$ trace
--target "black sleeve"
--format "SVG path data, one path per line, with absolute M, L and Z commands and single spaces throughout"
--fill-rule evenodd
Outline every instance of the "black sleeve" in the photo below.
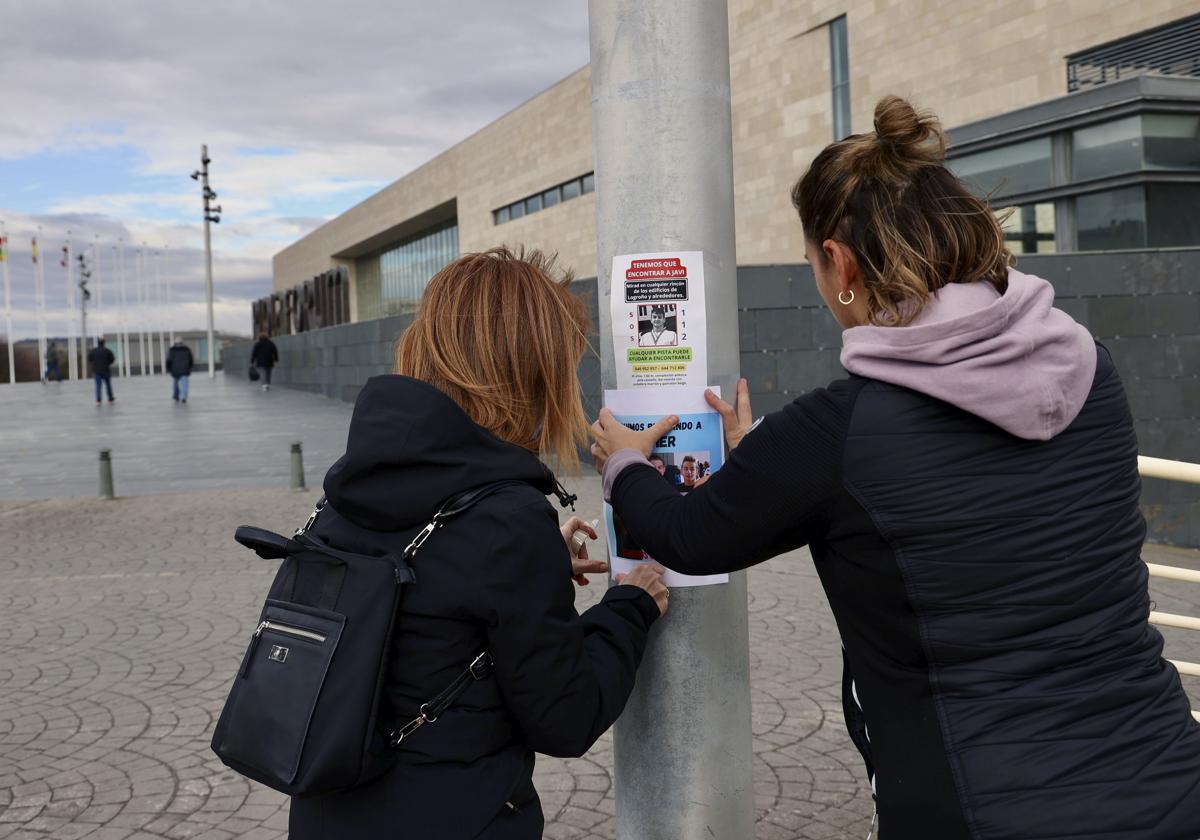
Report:
M 112 365 L 115 361 L 115 357 L 113 353 L 105 347 L 105 352 L 106 360 L 107 364 Z
M 499 687 L 530 748 L 546 755 L 580 757 L 618 717 L 628 699 L 646 645 L 649 628 L 660 612 L 648 594 L 634 586 L 611 587 L 600 602 L 580 616 L 576 611 L 569 556 L 552 509 L 543 501 L 508 511 L 488 524 L 495 537 L 488 563 L 498 573 L 489 586 L 490 612 L 488 639 Z
M 270 345 L 271 360 L 273 364 L 278 362 L 278 355 L 277 346 L 272 342 Z
M 675 571 L 690 574 L 712 574 L 742 569 L 820 537 L 827 527 L 829 512 L 841 489 L 841 458 L 852 402 L 862 380 L 839 380 L 826 388 L 805 394 L 779 411 L 765 416 L 705 484 L 684 496 L 668 485 L 651 466 L 638 465 L 622 470 L 612 488 L 612 505 L 637 543 L 653 557 Z

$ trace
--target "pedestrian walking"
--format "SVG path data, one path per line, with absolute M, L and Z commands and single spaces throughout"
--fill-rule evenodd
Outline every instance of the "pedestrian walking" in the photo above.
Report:
M 668 594 L 655 567 L 642 566 L 580 616 L 574 608 L 573 575 L 608 570 L 605 562 L 573 557 L 568 547 L 577 531 L 596 536 L 591 527 L 573 515 L 561 529 L 547 495 L 567 504 L 572 501 L 538 455 L 556 455 L 559 464 L 579 463 L 575 454 L 586 430 L 576 370 L 586 345 L 587 317 L 581 301 L 569 291 L 569 279 L 552 280 L 550 263 L 535 252 L 523 258 L 499 249 L 454 260 L 430 280 L 419 312 L 397 346 L 394 375 L 371 377 L 356 402 L 345 453 L 323 481 L 328 504 L 312 526 L 318 538 L 342 551 L 399 557 L 443 501 L 481 484 L 507 483 L 429 536 L 411 562 L 415 574 L 396 616 L 387 693 L 394 725 L 416 722 L 430 701 L 485 650 L 494 662 L 490 676 L 472 682 L 460 699 L 400 740 L 393 769 L 369 784 L 340 793 L 292 798 L 290 813 L 291 840 L 364 840 L 398 836 L 411 840 L 535 840 L 542 836 L 543 814 L 532 778 L 536 752 L 557 756 L 582 756 L 619 715 L 633 688 L 650 627 L 666 611 Z
M 630 431 L 605 411 L 593 428 L 606 497 L 638 543 L 670 569 L 697 575 L 733 571 L 808 544 L 843 639 L 843 713 L 876 797 L 879 835 L 887 840 L 1065 837 L 1177 840 L 1200 837 L 1200 730 L 1175 667 L 1162 658 L 1163 637 L 1150 623 L 1136 441 L 1129 405 L 1111 354 L 1066 313 L 1053 307 L 1054 290 L 1047 281 L 1015 270 L 996 216 L 944 166 L 944 138 L 935 118 L 889 96 L 875 108 L 875 131 L 836 141 L 819 154 L 792 192 L 819 293 L 843 330 L 841 360 L 851 376 L 805 394 L 753 425 L 745 380 L 732 405 L 707 394 L 726 422 L 729 462 L 684 496 L 666 486 L 645 455 L 677 418 L 666 418 L 646 432 Z
M 252 365 L 258 370 L 262 384 L 262 390 L 266 391 L 270 390 L 272 368 L 278 363 L 278 351 L 276 345 L 272 342 L 267 333 L 263 332 L 259 334 L 257 341 L 252 349 L 250 360 Z
M 114 354 L 105 345 L 105 340 L 99 337 L 96 342 L 96 346 L 88 354 L 87 359 L 92 368 L 92 373 L 95 389 L 95 398 L 97 406 L 101 404 L 101 389 L 102 383 L 107 393 L 107 399 L 111 404 L 114 400 L 111 382 L 111 367 L 115 360 Z
M 169 349 L 166 357 L 165 368 L 172 377 L 173 383 L 173 400 L 187 404 L 190 374 L 194 366 L 193 353 L 182 340 L 178 340 Z
M 61 375 L 57 347 L 55 343 L 51 341 L 48 345 L 46 351 L 46 369 L 43 375 L 43 383 L 49 382 L 52 377 L 57 382 L 61 383 Z

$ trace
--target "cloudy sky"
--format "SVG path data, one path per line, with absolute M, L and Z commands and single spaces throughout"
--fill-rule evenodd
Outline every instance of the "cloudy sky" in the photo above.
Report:
M 37 334 L 31 240 L 40 225 L 49 335 L 64 335 L 68 310 L 61 247 L 68 241 L 97 259 L 101 322 L 117 317 L 115 269 L 123 251 L 129 319 L 135 320 L 138 266 L 153 298 L 158 277 L 171 281 L 174 306 L 145 306 L 143 317 L 181 329 L 204 327 L 203 239 L 199 185 L 187 176 L 199 166 L 200 144 L 208 143 L 211 181 L 224 214 L 213 230 L 217 328 L 244 333 L 250 330 L 249 302 L 269 291 L 272 254 L 401 176 L 588 62 L 587 0 L 344 0 L 337 4 L 307 0 L 210 0 L 203 2 L 172 0 L 0 0 L 0 219 L 8 235 L 13 294 L 13 334 L 19 339 Z

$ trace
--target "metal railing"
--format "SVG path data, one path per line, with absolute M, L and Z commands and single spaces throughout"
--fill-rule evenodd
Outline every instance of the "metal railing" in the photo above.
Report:
M 1200 484 L 1200 465 L 1144 456 L 1138 456 L 1139 474 L 1146 477 Z M 1200 583 L 1200 571 L 1154 563 L 1147 563 L 1149 574 L 1153 577 L 1191 583 Z M 1152 624 L 1189 630 L 1200 631 L 1200 618 L 1191 616 L 1155 611 L 1151 611 L 1149 620 Z M 1169 659 L 1181 675 L 1200 677 L 1200 663 Z M 1200 722 L 1200 709 L 1194 709 L 1193 716 Z

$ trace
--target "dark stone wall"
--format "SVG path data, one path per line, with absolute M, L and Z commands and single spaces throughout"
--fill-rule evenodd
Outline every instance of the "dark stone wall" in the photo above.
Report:
M 1023 256 L 1017 267 L 1050 280 L 1056 288 L 1057 305 L 1085 325 L 1112 351 L 1129 396 L 1142 454 L 1200 463 L 1200 249 Z M 749 380 L 756 414 L 774 410 L 803 393 L 846 375 L 840 364 L 840 330 L 819 297 L 808 265 L 748 266 L 737 270 L 742 374 Z M 351 401 L 369 376 L 390 371 L 393 342 L 412 317 L 399 316 L 276 338 L 281 358 L 273 382 Z M 1146 479 L 1143 491 L 1143 504 L 1153 541 L 1200 548 L 1200 486 Z M 601 387 L 599 360 L 589 352 L 581 363 L 580 376 L 589 417 L 598 412 Z M 245 377 L 250 344 L 225 347 L 226 373 Z M 586 301 L 594 323 L 598 322 L 594 278 L 577 282 L 574 288 Z M 598 336 L 589 337 L 598 349 Z

